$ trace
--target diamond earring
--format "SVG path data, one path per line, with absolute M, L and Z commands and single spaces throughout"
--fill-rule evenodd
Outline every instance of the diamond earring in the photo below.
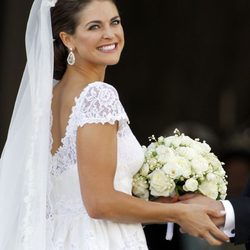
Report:
M 75 56 L 73 52 L 73 50 L 74 49 L 70 48 L 70 52 L 67 58 L 67 63 L 70 65 L 74 65 L 75 63 Z

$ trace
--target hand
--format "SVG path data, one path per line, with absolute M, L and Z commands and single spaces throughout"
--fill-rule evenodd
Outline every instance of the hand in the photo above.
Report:
M 154 202 L 165 203 L 174 203 L 178 201 L 179 196 L 168 197 L 164 197 L 163 196 L 159 197 L 153 200 Z
M 224 233 L 217 228 L 210 218 L 210 217 L 217 218 L 222 217 L 221 213 L 216 210 L 202 205 L 190 204 L 182 204 L 186 207 L 182 210 L 176 222 L 181 226 L 182 230 L 193 236 L 202 238 L 206 240 L 210 245 L 220 245 L 223 243 L 228 241 L 229 239 Z
M 182 203 L 189 204 L 198 204 L 206 206 L 207 208 L 211 208 L 216 210 L 217 212 L 221 213 L 221 216 L 219 217 L 210 217 L 217 227 L 223 227 L 225 223 L 225 218 L 224 207 L 222 203 L 221 202 L 199 194 L 187 194 L 179 197 L 179 201 Z

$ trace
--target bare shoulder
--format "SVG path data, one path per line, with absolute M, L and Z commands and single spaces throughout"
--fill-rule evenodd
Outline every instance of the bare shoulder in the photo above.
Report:
M 75 99 L 75 98 L 79 97 L 85 86 L 80 85 L 76 84 L 69 85 L 67 84 L 60 83 L 56 85 L 53 90 L 53 98 L 55 103 L 61 103 L 61 105 L 65 105 L 69 107 L 73 105 L 74 105 Z

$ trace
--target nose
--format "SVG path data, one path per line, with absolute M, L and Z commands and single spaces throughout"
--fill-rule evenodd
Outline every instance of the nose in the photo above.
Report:
M 113 39 L 114 37 L 114 32 L 111 27 L 106 27 L 104 30 L 103 34 L 103 38 L 106 39 Z

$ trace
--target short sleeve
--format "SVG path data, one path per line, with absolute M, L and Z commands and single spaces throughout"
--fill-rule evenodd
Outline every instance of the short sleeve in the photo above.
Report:
M 119 99 L 118 93 L 114 87 L 106 83 L 100 82 L 94 82 L 96 83 L 89 84 L 81 94 L 79 98 L 76 101 L 76 125 L 81 127 L 87 124 L 96 123 L 100 123 L 102 124 L 107 123 L 114 124 L 116 121 L 121 122 L 125 122 L 129 123 L 127 115 Z

